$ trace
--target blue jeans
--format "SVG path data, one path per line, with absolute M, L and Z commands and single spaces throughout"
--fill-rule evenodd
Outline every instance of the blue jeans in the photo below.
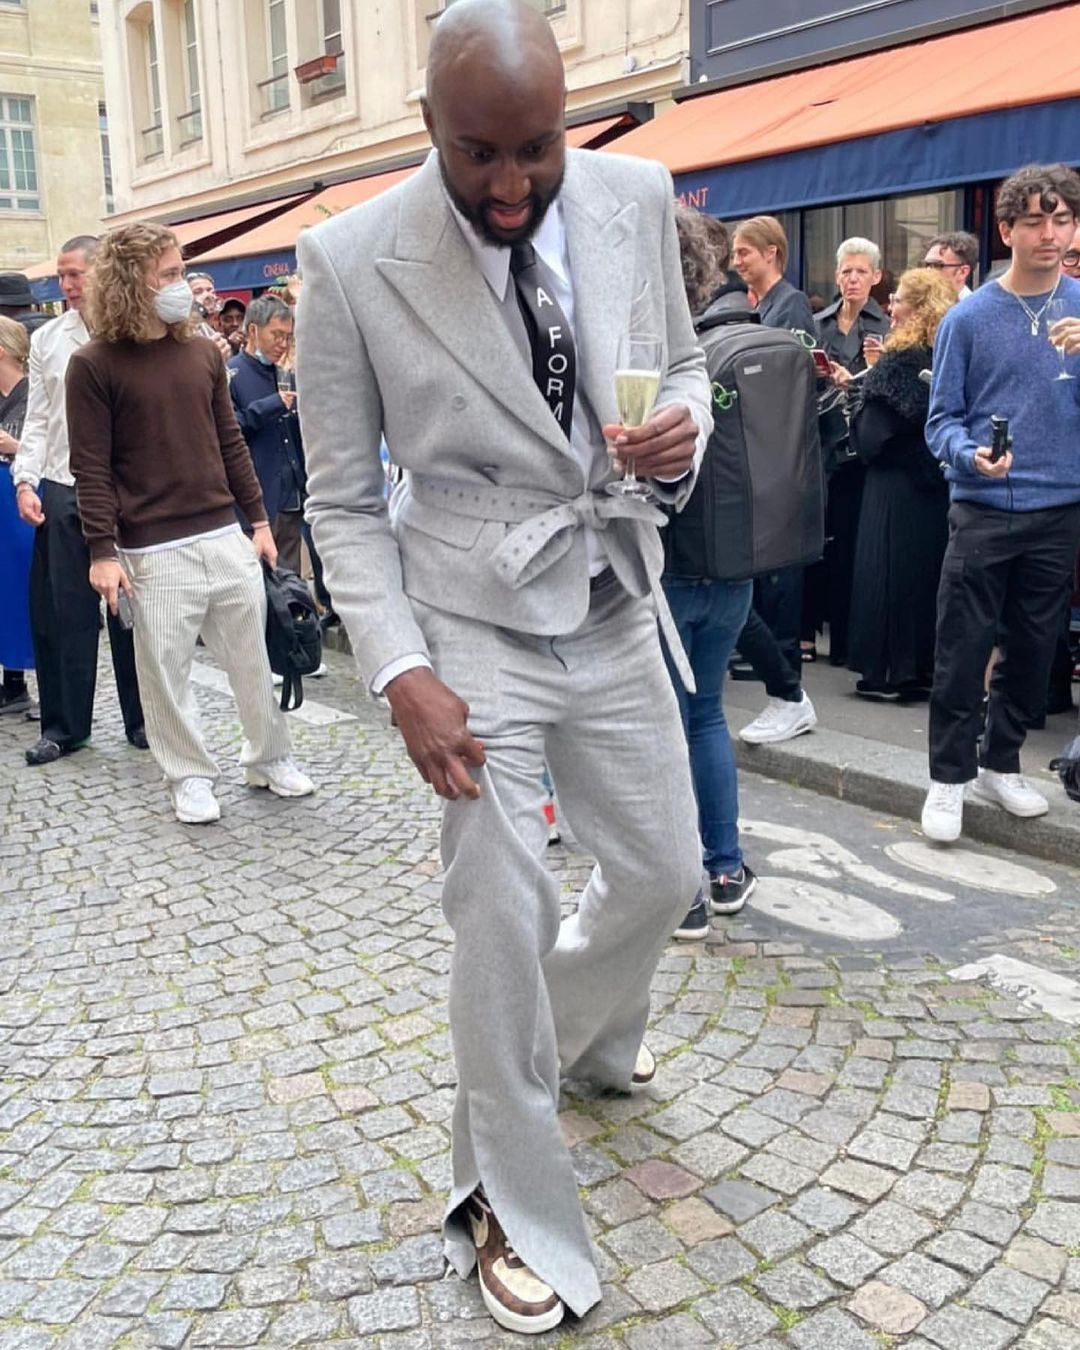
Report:
M 705 867 L 711 877 L 737 873 L 743 864 L 738 837 L 738 792 L 736 766 L 721 698 L 729 660 L 751 607 L 752 582 L 688 581 L 665 577 L 662 584 L 696 681 L 697 693 L 689 694 L 668 658 L 689 748 L 692 775 L 698 806 Z

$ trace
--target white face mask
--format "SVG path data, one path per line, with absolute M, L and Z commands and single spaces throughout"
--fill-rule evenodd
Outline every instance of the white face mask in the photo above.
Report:
M 157 314 L 161 321 L 169 325 L 182 322 L 190 316 L 194 301 L 188 282 L 180 280 L 156 291 L 154 305 Z

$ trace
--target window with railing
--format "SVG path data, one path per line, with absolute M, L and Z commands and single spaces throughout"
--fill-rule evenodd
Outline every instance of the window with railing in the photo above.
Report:
M 319 37 L 318 53 L 297 66 L 294 73 L 302 88 L 302 100 L 305 106 L 340 97 L 345 93 L 346 81 L 342 23 L 341 0 L 317 0 L 317 9 L 312 17 L 317 17 Z
M 183 0 L 182 25 L 181 35 L 183 43 L 183 67 L 186 101 L 186 111 L 177 117 L 180 135 L 179 139 L 181 148 L 203 140 L 203 125 L 201 105 L 201 92 L 195 0 Z
M 36 159 L 33 116 L 34 112 L 33 101 L 29 98 L 0 95 L 0 211 L 21 211 L 38 212 L 41 208 Z
M 149 123 L 141 130 L 142 158 L 147 161 L 163 155 L 164 145 L 157 36 L 154 21 L 150 18 L 145 27 L 145 46 L 146 84 L 148 101 Z
M 106 214 L 112 214 L 115 208 L 114 199 L 114 193 L 107 109 L 105 101 L 98 101 L 98 120 L 106 210 Z
M 286 24 L 286 0 L 266 0 L 267 78 L 258 83 L 262 104 L 262 116 L 269 116 L 287 109 L 290 103 L 289 80 L 289 65 Z

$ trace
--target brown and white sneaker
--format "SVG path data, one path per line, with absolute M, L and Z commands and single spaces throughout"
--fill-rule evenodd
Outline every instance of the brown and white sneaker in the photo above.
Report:
M 476 1250 L 480 1285 L 485 1305 L 496 1322 L 505 1329 L 524 1334 L 537 1334 L 555 1328 L 564 1318 L 564 1306 L 555 1291 L 535 1275 L 513 1250 L 482 1191 L 479 1187 L 465 1203 L 465 1209 Z
M 655 1078 L 657 1066 L 655 1058 L 647 1046 L 643 1042 L 638 1049 L 631 1080 L 631 1091 L 645 1087 Z

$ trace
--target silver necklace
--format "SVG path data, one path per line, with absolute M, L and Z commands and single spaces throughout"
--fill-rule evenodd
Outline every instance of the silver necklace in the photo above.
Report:
M 1043 315 L 1055 297 L 1060 284 L 1061 276 L 1060 272 L 1050 295 L 1038 311 L 1033 310 L 1019 294 L 1010 290 L 999 279 L 998 283 L 1001 288 L 1016 299 L 1026 313 L 1031 325 L 1030 331 L 1033 337 L 1039 337 L 1039 326 Z

